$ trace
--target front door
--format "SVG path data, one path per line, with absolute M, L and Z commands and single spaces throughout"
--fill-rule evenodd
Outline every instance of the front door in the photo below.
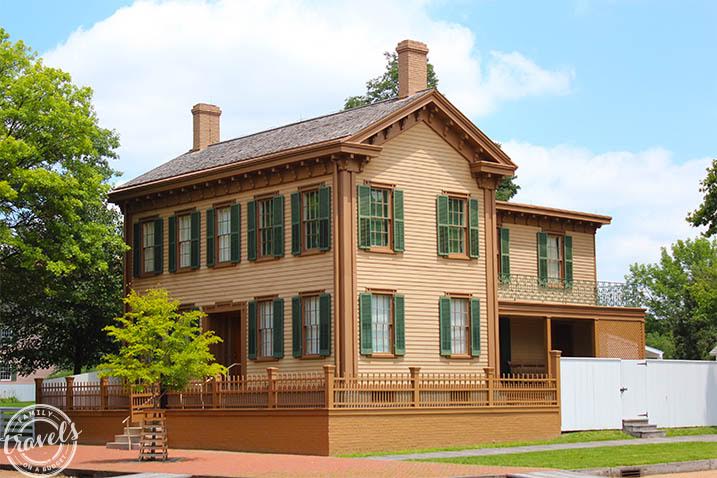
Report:
M 207 317 L 207 330 L 212 330 L 222 339 L 221 343 L 212 345 L 210 349 L 214 356 L 217 362 L 227 367 L 232 367 L 229 371 L 229 375 L 236 375 L 240 374 L 241 352 L 241 320 L 240 311 L 228 311 L 230 312 L 210 313 Z
M 643 360 L 621 360 L 621 385 L 622 419 L 642 419 L 647 418 L 647 362 Z

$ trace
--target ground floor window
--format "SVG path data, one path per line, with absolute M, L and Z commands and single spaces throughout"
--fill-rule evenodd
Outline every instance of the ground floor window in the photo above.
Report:
M 258 341 L 259 345 L 258 349 L 260 358 L 268 358 L 273 357 L 274 353 L 273 346 L 274 341 L 273 338 L 274 333 L 273 322 L 273 305 L 272 301 L 263 301 L 257 303 L 258 335 Z
M 303 319 L 304 355 L 311 356 L 320 354 L 320 303 L 319 296 L 306 296 L 302 298 L 303 304 L 303 311 L 302 315 Z

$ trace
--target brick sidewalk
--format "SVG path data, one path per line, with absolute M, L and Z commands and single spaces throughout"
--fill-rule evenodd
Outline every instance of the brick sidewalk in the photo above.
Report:
M 501 476 L 508 472 L 529 471 L 524 468 L 462 465 L 437 463 L 426 463 L 311 456 L 188 450 L 170 450 L 170 462 L 137 462 L 138 451 L 109 450 L 102 446 L 78 446 L 77 454 L 67 470 L 116 472 L 125 473 L 154 472 L 189 474 L 197 476 L 247 477 L 307 477 L 397 477 L 438 477 Z M 9 462 L 3 453 L 0 462 L 5 465 Z M 54 447 L 46 447 L 48 453 L 54 452 Z

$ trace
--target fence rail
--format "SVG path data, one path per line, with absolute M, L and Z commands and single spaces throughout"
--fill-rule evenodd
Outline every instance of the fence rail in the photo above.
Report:
M 157 386 L 138 390 L 125 384 L 110 384 L 105 378 L 99 382 L 74 383 L 69 379 L 65 382 L 44 383 L 37 378 L 37 401 L 72 410 L 131 410 L 139 415 L 143 408 L 161 406 L 170 409 L 365 409 L 463 407 L 536 407 L 559 406 L 559 352 L 552 352 L 550 374 L 514 374 L 495 376 L 492 368 L 486 368 L 483 373 L 422 373 L 418 367 L 410 367 L 408 373 L 365 373 L 350 377 L 335 377 L 335 366 L 325 365 L 322 373 L 279 373 L 276 368 L 270 367 L 265 375 L 216 377 L 190 383 L 182 392 L 167 392 L 161 395 Z
M 629 284 L 614 282 L 579 280 L 567 281 L 563 279 L 541 279 L 535 276 L 512 274 L 500 276 L 498 295 L 500 300 L 524 300 L 531 301 L 616 307 L 639 307 L 640 305 L 636 288 Z

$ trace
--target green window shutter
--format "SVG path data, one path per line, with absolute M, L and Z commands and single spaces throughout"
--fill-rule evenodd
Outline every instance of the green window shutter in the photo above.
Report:
M 572 236 L 564 236 L 564 257 L 565 279 L 565 283 L 566 287 L 572 287 L 573 283 L 573 257 Z
M 154 220 L 154 238 L 155 242 L 154 246 L 155 250 L 154 261 L 154 270 L 155 274 L 163 274 L 163 219 L 159 218 Z
M 451 316 L 450 297 L 444 296 L 439 298 L 439 309 L 440 355 L 445 356 L 451 355 L 452 344 L 451 335 Z
M 366 185 L 358 185 L 358 195 L 357 193 L 358 203 L 357 207 L 358 211 L 358 246 L 362 249 L 370 249 L 370 187 Z
M 207 267 L 213 267 L 215 263 L 215 210 L 211 208 L 206 210 L 206 261 Z
M 405 355 L 405 300 L 403 295 L 395 295 L 394 299 L 394 355 L 401 356 Z
M 284 257 L 284 197 L 280 195 L 273 198 L 273 255 L 276 257 Z
M 402 190 L 393 190 L 393 250 L 401 252 L 405 250 L 404 233 L 404 194 Z
M 170 216 L 168 219 L 168 259 L 169 263 L 168 266 L 169 272 L 176 272 L 176 234 L 177 236 L 176 227 L 176 216 Z
M 361 293 L 359 296 L 359 304 L 360 326 L 361 326 L 360 333 L 360 352 L 364 355 L 370 355 L 372 351 L 372 296 L 368 293 Z
M 472 258 L 478 258 L 480 255 L 480 242 L 479 213 L 479 201 L 476 199 L 469 199 L 469 255 Z
M 273 357 L 280 359 L 284 357 L 284 300 L 281 298 L 276 298 L 273 302 Z
M 132 239 L 133 247 L 133 276 L 138 278 L 141 274 L 141 224 L 136 222 L 133 226 L 133 235 Z
M 249 261 L 255 261 L 257 257 L 257 242 L 256 219 L 256 201 L 248 201 L 247 208 L 247 256 Z
M 448 215 L 448 196 L 440 195 L 437 199 L 436 213 L 437 217 L 437 248 L 439 256 L 448 256 L 448 224 L 449 220 Z
M 321 356 L 329 356 L 331 352 L 331 294 L 325 293 L 320 295 L 319 302 L 319 313 L 320 311 L 319 319 L 319 352 Z
M 255 301 L 250 301 L 248 304 L 248 358 L 254 361 L 257 357 L 257 305 Z
M 241 209 L 239 204 L 233 204 L 230 209 L 230 259 L 232 263 L 237 263 L 241 261 L 241 238 L 240 234 L 241 214 Z
M 200 243 L 199 239 L 200 235 L 200 229 L 201 217 L 200 212 L 196 211 L 191 214 L 191 261 L 191 268 L 195 269 L 200 267 Z
M 510 279 L 510 237 L 508 228 L 499 228 L 500 252 L 501 278 L 501 281 L 506 282 Z
M 290 198 L 291 206 L 291 245 L 292 255 L 298 256 L 301 255 L 301 193 L 299 192 L 292 193 Z
M 298 358 L 303 355 L 303 350 L 302 335 L 303 331 L 302 314 L 302 302 L 300 296 L 294 296 L 292 299 L 292 343 L 293 357 Z
M 547 254 L 548 256 L 547 247 L 547 241 L 548 237 L 546 233 L 542 232 L 537 232 L 537 245 L 538 267 L 538 275 L 539 285 L 543 286 L 547 286 L 548 273 L 547 270 Z
M 474 298 L 470 299 L 471 329 L 471 356 L 480 356 L 480 308 L 481 308 L 480 299 Z
M 330 250 L 331 240 L 331 187 L 321 187 L 319 191 L 319 246 L 320 250 L 325 251 Z

